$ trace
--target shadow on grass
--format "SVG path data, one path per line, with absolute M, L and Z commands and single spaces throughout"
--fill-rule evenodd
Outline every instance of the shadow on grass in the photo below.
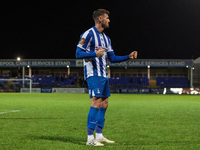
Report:
M 80 145 L 84 145 L 87 143 L 84 143 L 85 139 L 86 138 L 80 138 L 70 137 L 66 137 L 52 136 L 30 136 L 35 139 L 47 140 L 54 141 L 58 141 L 63 142 L 76 144 Z

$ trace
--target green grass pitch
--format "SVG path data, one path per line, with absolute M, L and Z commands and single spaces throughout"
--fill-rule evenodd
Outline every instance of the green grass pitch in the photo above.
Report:
M 146 95 L 124 94 L 112 94 L 109 100 L 109 107 L 106 113 L 106 118 L 105 127 L 103 131 L 104 135 L 109 139 L 114 140 L 116 144 L 107 144 L 103 147 L 98 147 L 98 149 L 129 150 L 127 149 L 150 149 L 154 150 L 163 149 L 178 149 L 183 150 L 200 149 L 200 97 L 192 95 Z M 0 96 L 0 150 L 13 150 L 17 149 L 32 150 L 54 150 L 61 149 L 78 150 L 97 149 L 97 147 L 86 146 L 86 125 L 87 117 L 90 106 L 90 102 L 88 94 L 26 94 L 16 93 L 11 94 L 3 93 Z

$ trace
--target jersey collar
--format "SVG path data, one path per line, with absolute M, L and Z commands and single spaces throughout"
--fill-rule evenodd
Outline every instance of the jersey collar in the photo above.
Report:
M 104 32 L 100 33 L 95 26 L 93 26 L 93 28 L 95 31 L 96 32 L 99 34 L 104 34 L 102 33 Z

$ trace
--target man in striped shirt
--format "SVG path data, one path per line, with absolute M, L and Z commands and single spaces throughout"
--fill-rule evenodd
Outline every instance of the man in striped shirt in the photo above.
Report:
M 89 94 L 91 101 L 91 105 L 87 121 L 87 135 L 88 133 L 87 145 L 100 146 L 105 146 L 100 142 L 110 143 L 114 143 L 114 141 L 111 141 L 104 137 L 102 133 L 102 129 L 104 128 L 105 117 L 105 113 L 108 106 L 108 97 L 110 96 L 109 83 L 107 72 L 107 58 L 111 63 L 115 63 L 137 58 L 137 51 L 132 51 L 129 55 L 123 56 L 117 56 L 115 55 L 111 45 L 111 41 L 109 37 L 104 34 L 103 32 L 105 28 L 109 28 L 109 21 L 110 23 L 109 15 L 109 11 L 102 9 L 98 9 L 93 12 L 93 18 L 96 25 L 85 32 L 81 35 L 80 40 L 77 46 L 76 54 L 76 58 L 80 59 L 84 59 L 84 75 L 88 85 L 89 89 Z M 96 133 L 96 138 L 95 140 L 93 133 L 95 129 Z

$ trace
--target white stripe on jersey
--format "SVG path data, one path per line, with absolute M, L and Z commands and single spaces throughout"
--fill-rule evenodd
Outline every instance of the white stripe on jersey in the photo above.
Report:
M 106 49 L 104 51 L 104 55 L 100 58 L 102 58 L 103 68 L 103 76 L 106 77 L 108 77 L 106 75 L 106 71 L 104 71 L 108 68 L 106 68 L 107 62 L 106 64 L 107 53 L 106 42 L 103 37 L 105 35 L 101 34 L 98 36 L 100 36 L 100 40 L 102 47 L 102 48 Z
M 85 58 L 84 60 L 84 66 L 86 66 L 87 76 L 89 77 L 90 76 L 94 76 L 93 67 L 92 62 L 90 61 L 86 62 Z
M 96 48 L 97 47 L 99 46 L 98 39 L 95 31 L 92 27 L 93 35 L 94 33 L 95 43 L 95 53 L 97 51 Z
M 92 37 L 91 37 L 86 48 L 87 51 L 90 52 L 90 48 L 92 39 Z
M 103 55 L 105 56 L 102 57 L 103 67 L 103 71 L 104 69 L 103 74 L 104 75 L 102 76 L 107 77 L 106 71 L 104 71 L 108 69 L 106 68 L 107 66 L 106 57 L 107 53 Z
M 107 36 L 103 33 L 106 40 L 107 46 L 108 47 L 107 52 L 113 51 L 113 48 L 112 50 L 111 45 L 108 40 Z
M 95 57 L 97 68 L 97 72 L 98 76 L 101 76 L 100 67 L 99 58 L 97 57 Z
M 86 39 L 86 38 L 89 33 L 90 29 L 86 31 L 82 36 L 82 38 Z
M 77 46 L 81 48 L 82 49 L 83 49 L 88 52 L 90 51 L 90 47 L 92 38 L 92 36 L 89 41 L 87 46 L 86 47 L 85 49 L 82 44 L 79 43 Z M 87 39 L 86 38 L 88 35 L 91 29 L 88 30 L 83 34 L 81 38 Z
M 97 51 L 96 48 L 97 47 L 99 46 L 98 39 L 95 31 L 92 27 L 93 35 L 94 33 L 95 43 L 95 53 Z M 95 57 L 97 68 L 98 77 L 99 76 L 101 76 L 100 67 L 99 58 L 97 57 Z
M 109 43 L 106 35 L 103 33 L 104 36 L 108 47 Z

